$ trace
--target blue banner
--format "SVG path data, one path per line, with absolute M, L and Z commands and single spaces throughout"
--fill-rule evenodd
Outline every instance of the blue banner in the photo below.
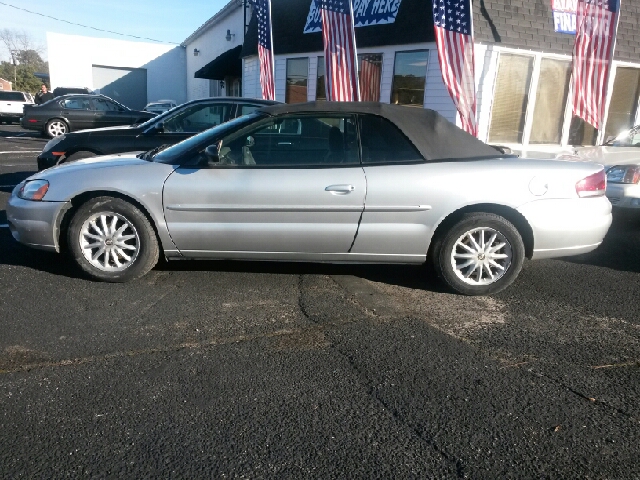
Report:
M 394 23 L 402 0 L 352 0 L 354 15 L 354 23 L 356 27 Z M 306 24 L 303 33 L 322 32 L 322 24 L 320 11 L 316 4 L 315 0 L 312 0 Z

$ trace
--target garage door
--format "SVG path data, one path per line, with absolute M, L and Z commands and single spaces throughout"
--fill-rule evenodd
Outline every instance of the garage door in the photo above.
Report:
M 142 68 L 127 68 L 93 65 L 93 81 L 94 89 L 98 90 L 101 94 L 108 96 L 132 109 L 141 110 L 147 105 L 147 70 Z

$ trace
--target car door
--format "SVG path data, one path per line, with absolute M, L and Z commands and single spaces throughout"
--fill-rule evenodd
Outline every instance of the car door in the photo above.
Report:
M 120 111 L 123 109 L 113 102 L 103 98 L 93 98 L 92 101 L 94 106 L 95 118 L 95 123 L 96 127 L 107 127 L 121 125 L 125 125 L 129 123 L 129 117 L 128 112 Z
M 300 132 L 296 144 L 298 155 L 292 157 L 290 148 L 281 146 L 280 120 L 271 118 L 224 138 L 219 146 L 220 161 L 209 168 L 179 168 L 166 180 L 163 197 L 167 225 L 173 240 L 183 255 L 190 257 L 331 260 L 345 258 L 354 240 L 366 193 L 366 183 L 363 170 L 359 163 L 355 124 L 350 116 L 315 116 L 302 118 L 290 117 L 287 122 L 300 124 Z M 329 144 L 329 131 L 341 133 L 342 146 Z M 337 156 L 331 156 L 333 147 Z
M 77 130 L 93 128 L 96 126 L 95 121 L 95 111 L 89 96 L 82 95 L 72 97 L 64 98 L 61 103 L 62 111 L 62 116 L 68 120 L 72 130 Z
M 156 122 L 157 128 L 150 128 L 136 139 L 136 150 L 148 150 L 164 144 L 172 145 L 203 131 L 225 122 L 232 118 L 235 106 L 232 102 L 211 101 L 186 105 Z
M 424 158 L 410 141 L 395 125 L 385 118 L 369 115 L 359 115 L 359 124 L 362 147 L 362 161 L 367 181 L 367 196 L 364 211 L 352 252 L 361 255 L 384 259 L 384 256 L 396 256 L 396 262 L 404 259 L 409 262 L 425 260 L 427 251 L 427 240 L 436 220 L 432 211 L 433 192 L 437 187 L 439 176 L 428 174 L 430 166 L 424 163 Z

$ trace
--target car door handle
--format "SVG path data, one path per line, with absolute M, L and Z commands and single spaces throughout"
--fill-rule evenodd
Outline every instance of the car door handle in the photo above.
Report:
M 354 191 L 355 189 L 356 188 L 352 185 L 348 184 L 339 184 L 335 185 L 331 185 L 326 187 L 325 190 L 326 191 L 330 192 L 335 195 L 343 195 L 348 194 Z

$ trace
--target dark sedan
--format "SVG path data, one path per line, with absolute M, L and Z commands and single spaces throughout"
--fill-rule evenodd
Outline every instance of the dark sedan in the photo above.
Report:
M 71 94 L 55 98 L 41 105 L 28 105 L 24 107 L 21 126 L 26 129 L 41 131 L 45 135 L 51 138 L 63 135 L 77 130 L 133 124 L 143 122 L 154 116 L 148 112 L 132 110 L 108 97 L 101 95 Z
M 38 158 L 38 171 L 43 170 L 57 164 L 98 155 L 111 154 L 135 151 L 146 151 L 164 145 L 175 144 L 193 135 L 237 117 L 250 113 L 258 108 L 278 103 L 276 102 L 245 98 L 219 97 L 191 101 L 161 114 L 142 124 L 133 126 L 95 129 L 58 136 L 49 141 Z

